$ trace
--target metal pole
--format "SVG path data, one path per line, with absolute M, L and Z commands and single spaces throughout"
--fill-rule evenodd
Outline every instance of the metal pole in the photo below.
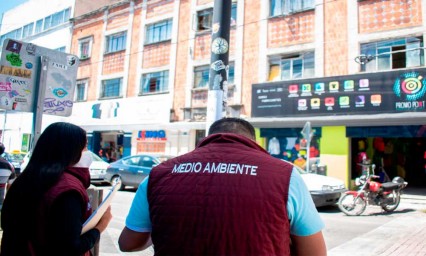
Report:
M 32 144 L 31 142 L 30 151 L 34 147 L 41 133 L 42 118 L 43 112 L 44 89 L 43 86 L 45 86 L 47 77 L 47 71 L 49 59 L 48 57 L 43 56 L 39 58 L 37 77 L 36 82 L 34 86 L 34 96 L 33 113 L 32 136 Z
M 7 110 L 4 110 L 4 118 L 3 129 L 1 139 L 1 141 L 4 145 L 4 141 L 6 126 Z
M 206 124 L 206 133 L 213 122 L 220 119 L 226 115 L 226 108 L 227 86 L 229 66 L 229 47 L 231 10 L 232 6 L 232 0 L 214 0 L 212 33 L 211 56 L 211 61 L 209 79 L 209 85 Z

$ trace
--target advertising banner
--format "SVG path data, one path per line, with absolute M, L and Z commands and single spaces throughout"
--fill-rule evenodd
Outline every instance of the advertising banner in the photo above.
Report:
M 73 55 L 42 47 L 32 44 L 9 39 L 6 39 L 3 44 L 2 53 L 0 60 L 0 109 L 21 111 L 26 112 L 32 112 L 35 93 L 35 86 L 37 82 L 40 57 L 42 56 L 49 59 L 49 65 L 47 68 L 47 74 L 46 83 L 40 85 L 43 92 L 42 95 L 45 95 L 43 113 L 54 115 L 69 116 L 71 113 L 77 72 L 79 61 L 77 57 Z
M 315 116 L 345 115 L 414 112 L 424 112 L 426 99 L 426 68 L 415 69 L 373 73 L 363 73 L 354 75 L 317 78 L 256 84 L 252 85 L 252 117 L 282 117 Z

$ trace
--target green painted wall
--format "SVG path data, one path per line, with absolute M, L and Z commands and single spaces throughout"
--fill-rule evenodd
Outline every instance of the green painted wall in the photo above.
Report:
M 346 126 L 329 126 L 331 127 L 323 126 L 322 129 L 322 133 L 320 147 L 320 154 L 343 155 L 349 155 L 349 141 L 346 135 Z

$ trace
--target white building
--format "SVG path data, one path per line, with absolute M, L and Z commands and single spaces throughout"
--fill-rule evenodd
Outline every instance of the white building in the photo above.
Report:
M 0 31 L 0 53 L 3 48 L 3 41 L 8 38 L 31 43 L 43 47 L 64 52 L 69 52 L 71 47 L 72 29 L 72 23 L 69 21 L 74 12 L 75 0 L 63 0 L 59 1 L 45 0 L 30 0 L 22 4 L 2 14 Z M 3 111 L 0 115 L 0 130 L 4 131 L 4 136 L 0 139 L 5 145 L 7 151 L 18 150 L 26 151 L 28 147 L 28 137 L 32 129 L 32 113 L 7 111 L 7 113 Z M 55 121 L 60 121 L 59 117 L 43 115 L 43 123 L 42 128 Z

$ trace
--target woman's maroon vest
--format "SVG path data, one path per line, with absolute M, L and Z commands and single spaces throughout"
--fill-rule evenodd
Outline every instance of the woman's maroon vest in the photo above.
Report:
M 156 255 L 290 255 L 290 231 L 287 213 L 287 199 L 292 166 L 271 156 L 253 141 L 245 137 L 232 134 L 215 134 L 204 139 L 196 149 L 190 153 L 173 159 L 154 168 L 151 172 L 148 187 L 148 197 L 152 227 L 152 239 Z
M 63 174 L 57 183 L 51 188 L 46 193 L 42 202 L 39 213 L 39 220 L 37 224 L 38 235 L 36 244 L 37 244 L 43 248 L 47 246 L 45 239 L 46 238 L 45 229 L 47 221 L 47 217 L 52 206 L 56 199 L 61 195 L 66 192 L 71 191 L 75 191 L 79 193 L 81 197 L 81 205 L 82 217 L 81 221 L 82 223 L 92 214 L 92 209 L 89 203 L 89 198 L 86 190 L 90 185 L 90 174 L 88 168 L 76 167 L 68 167 Z M 88 251 L 85 255 L 90 255 Z

